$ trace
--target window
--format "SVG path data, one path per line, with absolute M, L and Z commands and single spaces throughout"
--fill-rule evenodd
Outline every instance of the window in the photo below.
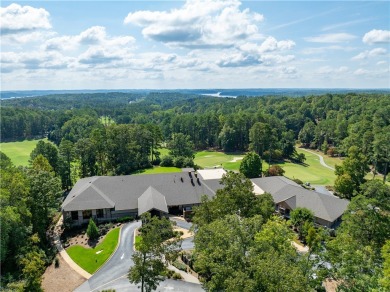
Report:
M 78 211 L 73 211 L 72 210 L 71 215 L 72 220 L 78 220 Z
M 103 218 L 104 216 L 103 209 L 97 209 L 96 212 L 97 218 Z
M 83 219 L 90 219 L 92 216 L 92 210 L 85 210 L 81 213 L 83 214 Z

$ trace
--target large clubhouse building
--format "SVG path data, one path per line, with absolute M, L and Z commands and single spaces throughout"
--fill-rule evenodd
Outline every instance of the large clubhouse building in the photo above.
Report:
M 207 195 L 210 199 L 215 195 L 217 190 L 224 187 L 220 183 L 221 176 L 226 173 L 223 169 L 197 170 L 186 170 L 177 173 L 121 176 L 99 176 L 80 179 L 75 185 L 62 204 L 62 211 L 65 219 L 70 217 L 75 225 L 86 223 L 91 217 L 101 222 L 128 216 L 136 217 L 148 211 L 157 214 L 178 214 L 186 216 L 191 211 L 193 207 L 200 204 L 202 195 Z M 266 192 L 271 194 L 274 200 L 276 211 L 288 218 L 291 211 L 298 207 L 306 207 L 314 213 L 317 224 L 331 228 L 335 228 L 340 222 L 341 217 L 350 202 L 338 198 L 330 194 L 325 194 L 309 190 L 282 176 L 251 179 L 255 195 L 261 195 Z

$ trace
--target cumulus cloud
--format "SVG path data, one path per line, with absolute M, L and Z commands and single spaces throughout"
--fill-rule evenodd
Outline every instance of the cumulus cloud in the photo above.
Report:
M 374 48 L 376 49 L 369 50 L 362 52 L 357 55 L 353 57 L 352 56 L 352 60 L 363 60 L 372 57 L 384 55 L 387 53 L 387 50 L 383 48 Z
M 131 44 L 135 42 L 135 38 L 131 36 L 115 36 L 115 37 L 107 35 L 105 27 L 99 26 L 93 26 L 84 31 L 82 31 L 79 35 L 55 37 L 47 40 L 43 45 L 43 49 L 50 51 L 61 51 L 72 50 L 77 48 L 81 45 L 85 45 L 90 46 L 97 45 L 106 47 L 110 47 L 125 46 Z
M 353 40 L 357 37 L 353 35 L 346 33 L 333 33 L 331 34 L 324 34 L 317 36 L 303 38 L 308 42 L 323 43 L 339 43 L 348 42 Z
M 229 56 L 224 56 L 215 63 L 220 67 L 237 67 L 250 66 L 254 65 L 261 64 L 260 60 L 254 56 L 250 55 L 245 55 L 242 53 L 235 53 L 237 54 L 227 55 Z
M 2 67 L 8 68 L 7 73 L 17 69 L 26 69 L 30 70 L 49 69 L 60 69 L 67 68 L 69 64 L 73 58 L 68 57 L 61 54 L 57 52 L 51 52 L 49 53 L 41 51 L 36 51 L 32 52 L 23 52 L 19 53 L 11 52 L 1 52 L 1 63 Z
M 373 29 L 365 34 L 363 37 L 362 41 L 365 43 L 369 44 L 386 43 L 390 43 L 390 31 L 388 30 L 379 30 Z
M 49 18 L 50 14 L 45 9 L 41 8 L 36 8 L 29 6 L 23 6 L 16 4 L 12 4 L 8 6 L 0 9 L 1 20 L 0 25 L 0 30 L 2 35 L 11 34 L 32 31 L 39 29 L 49 29 L 52 27 Z
M 236 0 L 188 0 L 181 8 L 168 11 L 138 11 L 128 14 L 124 21 L 125 24 L 132 24 L 143 27 L 142 33 L 146 38 L 174 46 L 191 48 L 214 47 L 227 47 L 235 45 L 237 41 L 244 41 L 251 38 L 255 38 L 258 33 L 258 23 L 262 21 L 264 17 L 260 14 L 251 12 L 249 9 L 239 10 L 241 3 Z
M 268 37 L 264 42 L 259 45 L 258 45 L 254 43 L 246 43 L 240 46 L 239 48 L 243 51 L 260 54 L 280 50 L 278 51 L 288 50 L 292 49 L 295 45 L 295 42 L 288 40 L 277 41 L 274 37 Z
M 91 47 L 93 48 L 90 48 L 85 52 L 79 56 L 79 60 L 78 61 L 82 64 L 101 64 L 110 63 L 114 61 L 122 60 L 123 56 L 120 54 L 106 50 L 103 48 L 95 47 Z
M 324 67 L 320 67 L 317 71 L 318 74 L 323 75 L 335 75 L 343 73 L 347 73 L 348 71 L 348 67 L 344 66 L 339 66 L 341 67 L 336 68 L 329 66 L 322 66 Z

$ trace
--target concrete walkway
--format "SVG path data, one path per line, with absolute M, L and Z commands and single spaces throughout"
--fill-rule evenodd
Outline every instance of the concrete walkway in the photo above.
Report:
M 302 148 L 299 148 L 302 150 L 310 153 L 315 155 L 319 157 L 320 161 L 320 164 L 325 167 L 334 171 L 336 169 L 326 164 L 324 160 L 322 155 L 316 153 L 306 149 Z
M 60 240 L 59 230 L 60 230 L 63 223 L 63 217 L 62 214 L 56 225 L 54 231 L 54 243 L 57 249 L 61 256 L 68 265 L 76 272 L 81 276 L 87 279 L 89 279 L 92 275 L 83 269 L 72 260 L 63 247 Z
M 198 284 L 201 284 L 199 280 L 194 276 L 190 274 L 178 269 L 175 267 L 171 265 L 168 265 L 168 269 L 180 274 L 183 278 L 182 280 L 186 282 Z

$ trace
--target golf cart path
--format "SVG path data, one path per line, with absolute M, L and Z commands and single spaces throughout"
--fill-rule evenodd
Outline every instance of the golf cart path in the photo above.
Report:
M 325 167 L 334 171 L 336 169 L 326 164 L 324 160 L 322 155 L 316 153 L 306 149 L 302 148 L 299 148 L 302 150 L 310 153 L 315 155 L 319 157 L 320 161 L 320 164 Z

